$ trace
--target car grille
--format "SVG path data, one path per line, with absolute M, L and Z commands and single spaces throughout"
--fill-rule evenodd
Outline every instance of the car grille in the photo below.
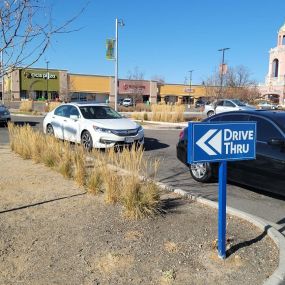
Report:
M 133 136 L 137 135 L 138 131 L 138 129 L 131 129 L 129 130 L 112 130 L 112 133 L 118 136 L 122 136 L 124 137 L 129 136 Z

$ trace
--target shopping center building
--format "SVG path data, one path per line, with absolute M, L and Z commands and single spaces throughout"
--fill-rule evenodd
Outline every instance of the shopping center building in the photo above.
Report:
M 115 99 L 114 85 L 115 81 L 113 76 L 78 74 L 68 73 L 67 70 L 32 68 L 25 69 L 20 68 L 11 72 L 4 80 L 4 96 L 5 100 L 17 101 L 30 99 L 35 100 L 47 100 L 76 101 L 82 101 L 91 100 L 100 103 L 104 103 L 108 102 L 113 103 Z M 164 102 L 188 104 L 193 104 L 196 98 L 205 97 L 205 88 L 202 86 L 194 85 L 190 87 L 183 84 L 168 84 L 150 80 L 140 80 L 118 79 L 118 101 L 127 98 L 133 98 L 135 102 L 145 102 L 156 103 L 161 101 Z

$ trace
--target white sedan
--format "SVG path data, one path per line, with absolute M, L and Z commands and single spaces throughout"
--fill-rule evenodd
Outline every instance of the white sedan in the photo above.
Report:
M 135 144 L 140 145 L 144 144 L 144 130 L 141 126 L 127 118 L 122 117 L 120 114 L 110 107 L 104 104 L 84 103 L 70 103 L 68 104 L 63 104 L 47 114 L 43 122 L 43 130 L 45 134 L 53 135 L 57 138 L 77 143 L 81 143 L 85 149 L 90 150 L 93 148 L 108 148 L 116 146 L 122 146 Z

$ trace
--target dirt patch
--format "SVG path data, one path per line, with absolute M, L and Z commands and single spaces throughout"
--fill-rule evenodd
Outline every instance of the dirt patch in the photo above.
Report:
M 0 146 L 1 163 L 0 168 L 0 261 L 0 284 L 69 284 L 180 284 L 261 284 L 278 266 L 278 251 L 274 243 L 261 231 L 245 221 L 229 216 L 227 221 L 228 251 L 229 256 L 225 261 L 218 259 L 215 244 L 217 233 L 217 212 L 213 209 L 181 198 L 171 193 L 164 196 L 166 214 L 152 219 L 146 219 L 139 221 L 127 220 L 122 217 L 122 210 L 120 206 L 107 206 L 102 196 L 95 196 L 85 193 L 84 189 L 78 187 L 71 181 L 63 179 L 59 174 L 41 165 L 35 164 L 31 161 L 25 161 L 13 154 L 7 148 Z

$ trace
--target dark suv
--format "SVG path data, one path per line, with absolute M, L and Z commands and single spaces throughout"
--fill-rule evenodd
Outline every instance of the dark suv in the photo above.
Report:
M 276 193 L 285 196 L 285 111 L 254 110 L 252 111 L 241 111 L 222 113 L 205 119 L 204 122 L 212 122 L 253 121 L 257 122 L 256 160 L 251 160 L 228 162 L 228 179 L 232 181 L 259 189 Z M 191 176 L 197 181 L 202 182 L 208 182 L 217 177 L 218 163 L 197 163 L 189 165 L 187 162 L 187 144 L 188 140 L 187 127 L 179 134 L 179 141 L 177 145 L 177 158 L 189 167 Z

